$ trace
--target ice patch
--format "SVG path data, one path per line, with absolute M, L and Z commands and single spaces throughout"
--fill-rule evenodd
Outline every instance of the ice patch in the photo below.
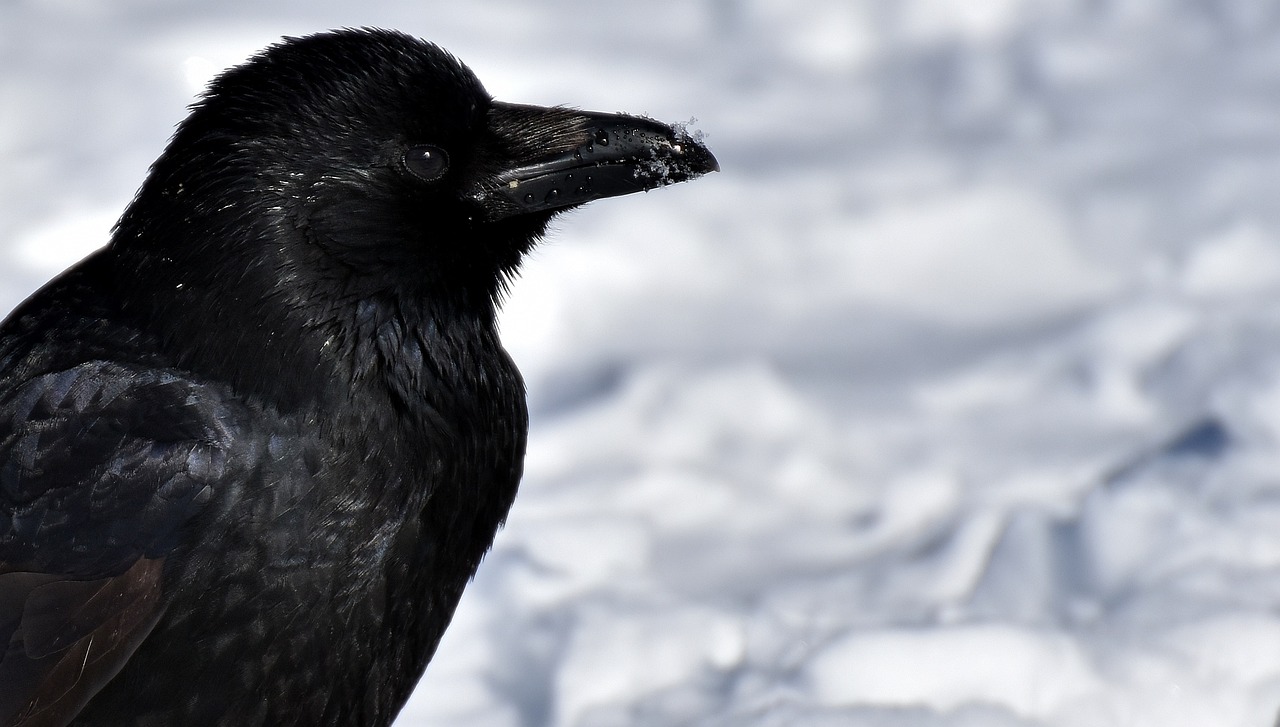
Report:
M 602 517 L 597 514 L 571 523 L 560 519 L 550 522 L 529 518 L 507 539 L 505 547 L 522 553 L 524 566 L 511 585 L 523 602 L 538 606 L 578 596 L 606 583 L 617 582 L 641 572 L 649 564 L 651 544 L 650 529 L 640 521 L 623 517 Z
M 913 316 L 950 325 L 1008 325 L 1062 313 L 1094 303 L 1117 289 L 1118 277 L 1081 257 L 1062 217 L 1048 201 L 1031 193 L 995 187 L 975 189 L 926 200 L 916 200 L 879 210 L 862 219 L 850 219 L 826 227 L 819 234 L 834 266 L 829 272 L 846 280 L 851 296 Z
M 1280 286 L 1280 241 L 1256 224 L 1240 223 L 1195 248 L 1186 263 L 1182 275 L 1182 285 L 1188 293 L 1201 298 L 1236 297 L 1268 291 Z
M 957 38 L 973 42 L 990 42 L 1016 27 L 1020 18 L 1030 3 L 1025 0 L 987 0 L 983 2 L 970 2 L 966 0 L 914 0 L 902 3 L 901 8 L 903 26 L 907 36 L 914 39 L 936 41 Z
M 1216 682 L 1227 688 L 1237 685 L 1248 687 L 1271 683 L 1280 685 L 1276 675 L 1280 673 L 1280 619 L 1256 614 L 1224 614 L 1217 617 L 1189 624 L 1171 631 L 1165 635 L 1163 645 L 1183 658 L 1199 677 L 1210 683 Z
M 583 610 L 560 668 L 557 683 L 558 711 L 553 724 L 562 725 L 601 724 L 603 715 L 591 716 L 593 708 L 607 714 L 615 712 L 609 708 L 631 695 L 651 693 L 666 687 L 694 683 L 715 673 L 732 668 L 744 658 L 746 644 L 743 626 L 736 618 L 704 608 L 654 609 L 627 613 L 622 619 L 608 603 Z
M 921 706 L 947 712 L 965 704 L 985 703 L 1004 706 L 1027 718 L 1050 719 L 1101 689 L 1101 681 L 1086 656 L 1072 639 L 1060 633 L 993 624 L 958 626 L 940 629 L 892 629 L 853 633 L 835 642 L 815 657 L 807 672 L 815 698 L 829 705 Z
M 853 71 L 874 60 L 882 48 L 882 40 L 877 34 L 871 15 L 875 11 L 863 5 L 851 2 L 814 2 L 807 13 L 790 12 L 783 4 L 769 5 L 757 3 L 753 9 L 757 16 L 776 28 L 782 24 L 784 31 L 770 34 L 771 41 L 779 44 L 788 57 L 803 64 L 814 71 L 827 73 Z

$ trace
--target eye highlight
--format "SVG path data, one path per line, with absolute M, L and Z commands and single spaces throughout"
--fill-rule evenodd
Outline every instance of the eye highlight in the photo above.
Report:
M 441 178 L 447 172 L 449 164 L 448 156 L 442 148 L 432 145 L 415 145 L 406 149 L 402 159 L 404 167 L 414 176 L 425 182 L 433 182 Z

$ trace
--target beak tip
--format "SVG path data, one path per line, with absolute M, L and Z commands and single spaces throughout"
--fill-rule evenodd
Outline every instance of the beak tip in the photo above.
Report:
M 700 133 L 691 134 L 685 129 L 680 126 L 676 126 L 672 129 L 677 149 L 682 149 L 680 165 L 684 170 L 689 180 L 709 173 L 721 171 L 720 163 L 707 146 Z
M 684 179 L 694 179 L 710 173 L 721 171 L 720 163 L 702 141 L 691 140 L 681 145 L 686 149 L 677 165 L 683 173 Z
M 484 211 L 487 219 L 499 219 L 525 213 L 550 212 L 595 200 L 649 190 L 691 180 L 722 169 L 719 162 L 707 147 L 700 131 L 691 133 L 685 124 L 670 125 L 645 117 L 559 110 L 498 104 L 494 110 L 503 122 L 498 126 L 518 130 L 536 125 L 550 113 L 554 121 L 563 122 L 562 116 L 574 121 L 573 128 L 578 146 L 541 155 L 531 155 L 485 179 L 470 196 Z
M 703 155 L 702 161 L 703 173 L 721 172 L 721 168 L 717 159 L 704 145 L 700 145 L 700 149 Z

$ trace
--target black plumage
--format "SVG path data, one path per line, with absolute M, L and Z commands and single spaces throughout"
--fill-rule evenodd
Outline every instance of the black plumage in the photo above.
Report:
M 685 180 L 718 168 L 706 148 L 677 129 L 637 117 L 505 104 L 492 100 L 468 69 L 437 46 L 391 31 L 348 30 L 284 41 L 218 78 L 184 121 L 114 230 L 111 243 L 37 291 L 0 326 L 0 725 L 384 725 L 392 721 L 430 659 L 461 595 L 512 503 L 521 472 L 528 423 L 521 377 L 498 340 L 494 312 L 505 285 L 555 213 L 579 203 Z

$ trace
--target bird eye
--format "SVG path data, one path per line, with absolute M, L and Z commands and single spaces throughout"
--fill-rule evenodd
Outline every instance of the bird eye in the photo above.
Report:
M 433 182 L 442 177 L 448 169 L 448 157 L 444 150 L 436 146 L 428 145 L 417 145 L 407 148 L 403 158 L 403 163 L 406 169 L 416 177 L 425 182 Z

